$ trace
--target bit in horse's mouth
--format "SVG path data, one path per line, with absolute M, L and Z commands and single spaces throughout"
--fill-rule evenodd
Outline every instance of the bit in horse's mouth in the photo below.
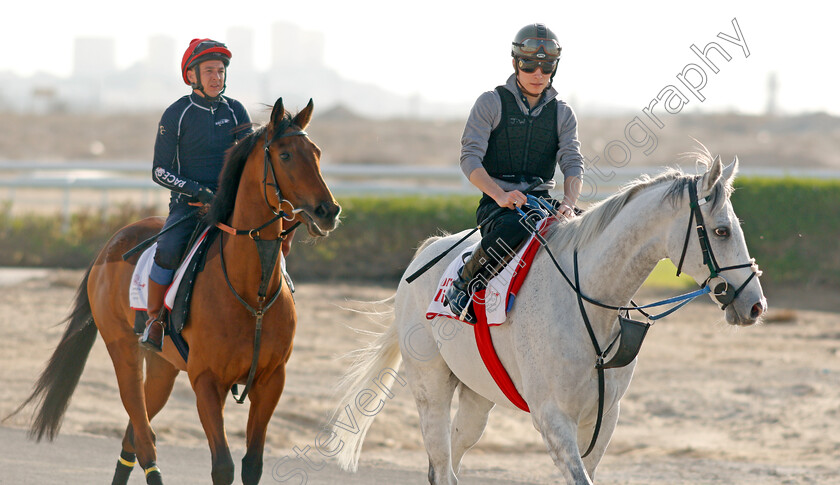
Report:
M 300 212 L 304 217 L 306 226 L 308 231 L 311 236 L 316 237 L 325 237 L 329 235 L 329 231 L 325 231 L 320 228 L 313 218 L 306 209 L 305 209 Z

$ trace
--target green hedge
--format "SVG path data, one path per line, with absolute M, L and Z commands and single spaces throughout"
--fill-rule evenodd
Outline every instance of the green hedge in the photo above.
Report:
M 338 200 L 342 208 L 341 225 L 327 238 L 312 242 L 302 238 L 303 244 L 296 240 L 288 263 L 289 271 L 297 280 L 329 280 L 358 279 L 394 282 L 401 276 L 421 242 L 430 236 L 448 232 L 452 233 L 475 226 L 475 210 L 479 200 L 477 196 L 427 197 L 414 196 L 408 197 L 360 198 L 345 198 Z
M 60 215 L 52 216 L 29 214 L 22 216 L 12 216 L 10 203 L 0 204 L 0 266 L 45 267 L 86 268 L 95 257 L 106 241 L 121 227 L 151 215 L 155 215 L 152 208 L 121 205 L 105 214 L 98 210 L 88 209 L 71 215 L 68 221 L 64 221 Z
M 311 242 L 300 230 L 289 263 L 289 269 L 295 279 L 304 281 L 343 280 L 351 279 L 379 281 L 390 284 L 398 280 L 419 244 L 427 237 L 444 232 L 457 232 L 475 225 L 474 213 L 478 196 L 427 197 L 343 198 L 339 200 L 343 208 L 342 223 L 330 238 Z M 840 181 L 798 179 L 738 178 L 732 200 L 734 207 L 742 222 L 750 251 L 764 271 L 763 281 L 770 283 L 827 285 L 840 288 L 840 253 L 837 249 L 840 236 Z M 68 231 L 63 231 L 60 217 L 35 216 L 13 217 L 8 206 L 0 208 L 0 266 L 37 266 L 86 267 L 104 243 L 119 227 L 149 214 L 149 209 L 136 209 L 126 206 L 106 217 L 94 211 L 83 212 L 72 216 Z
M 733 207 L 740 218 L 750 252 L 764 271 L 763 280 L 774 283 L 790 283 L 824 285 L 840 287 L 840 212 L 840 180 L 825 181 L 814 179 L 788 178 L 738 178 L 735 183 L 736 189 L 732 197 Z
M 840 238 L 840 181 L 823 181 L 810 179 L 742 177 L 736 180 L 736 190 L 732 197 L 733 206 L 742 223 L 750 252 L 764 271 L 763 281 L 778 284 L 810 284 L 840 287 L 840 253 L 837 249 Z M 342 225 L 328 238 L 312 245 L 296 244 L 288 265 L 292 274 L 301 279 L 369 279 L 393 282 L 399 278 L 421 241 L 442 231 L 455 232 L 475 226 L 474 213 L 478 197 L 423 198 L 419 197 L 394 198 L 352 198 L 340 201 L 343 207 Z

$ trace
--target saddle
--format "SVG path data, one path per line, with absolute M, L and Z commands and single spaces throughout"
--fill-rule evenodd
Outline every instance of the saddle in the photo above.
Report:
M 204 268 L 206 260 L 207 250 L 218 235 L 219 230 L 214 227 L 209 228 L 199 227 L 191 240 L 190 250 L 185 256 L 176 272 L 176 276 L 166 295 L 164 317 L 165 332 L 172 340 L 182 357 L 186 362 L 189 351 L 189 346 L 181 337 L 180 333 L 188 319 L 193 288 L 196 277 Z M 143 282 L 147 281 L 147 272 L 146 265 L 150 266 L 150 261 L 157 246 L 153 245 L 143 252 L 138 262 L 132 281 L 130 299 L 131 305 L 135 310 L 135 316 L 134 327 L 135 333 L 142 333 L 149 316 L 145 307 L 145 298 L 141 295 Z
M 495 275 L 487 283 L 480 296 L 482 302 L 481 311 L 486 312 L 486 320 L 489 326 L 501 325 L 506 321 L 508 313 L 512 310 L 517 294 L 524 282 L 531 267 L 531 264 L 541 245 L 533 236 L 522 244 L 516 253 L 508 262 L 506 266 L 497 270 Z M 444 317 L 458 319 L 444 303 L 444 296 L 449 287 L 463 264 L 463 258 L 469 256 L 475 248 L 474 245 L 467 248 L 448 266 L 439 282 L 435 295 L 426 312 L 426 319 L 431 320 L 438 317 Z M 551 218 L 541 220 L 537 227 L 543 235 L 557 219 Z M 470 306 L 475 308 L 474 304 Z

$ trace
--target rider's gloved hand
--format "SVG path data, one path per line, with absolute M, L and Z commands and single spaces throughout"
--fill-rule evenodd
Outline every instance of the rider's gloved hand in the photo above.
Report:
M 202 187 L 195 196 L 198 200 L 200 202 L 205 205 L 209 205 L 213 202 L 215 195 L 213 191 L 206 187 Z

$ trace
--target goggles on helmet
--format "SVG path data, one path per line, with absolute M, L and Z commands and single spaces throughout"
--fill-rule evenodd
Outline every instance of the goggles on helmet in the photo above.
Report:
M 513 52 L 515 56 L 535 57 L 539 59 L 556 59 L 560 57 L 562 49 L 554 39 L 536 38 L 528 38 L 520 42 L 513 42 Z
M 204 57 L 216 54 L 216 57 L 224 61 L 229 61 L 229 52 L 225 44 L 212 40 L 208 40 L 198 44 L 193 50 L 187 64 L 188 68 L 192 67 L 197 61 L 203 60 Z
M 549 75 L 553 73 L 557 66 L 557 59 L 549 60 L 538 60 L 523 58 L 516 58 L 517 64 L 519 70 L 526 73 L 534 73 L 538 68 L 542 70 L 543 74 Z
M 211 40 L 207 40 L 198 44 L 192 51 L 192 55 L 195 56 L 200 54 L 206 50 L 214 47 L 218 47 L 226 49 L 226 45 L 220 42 L 215 41 Z

